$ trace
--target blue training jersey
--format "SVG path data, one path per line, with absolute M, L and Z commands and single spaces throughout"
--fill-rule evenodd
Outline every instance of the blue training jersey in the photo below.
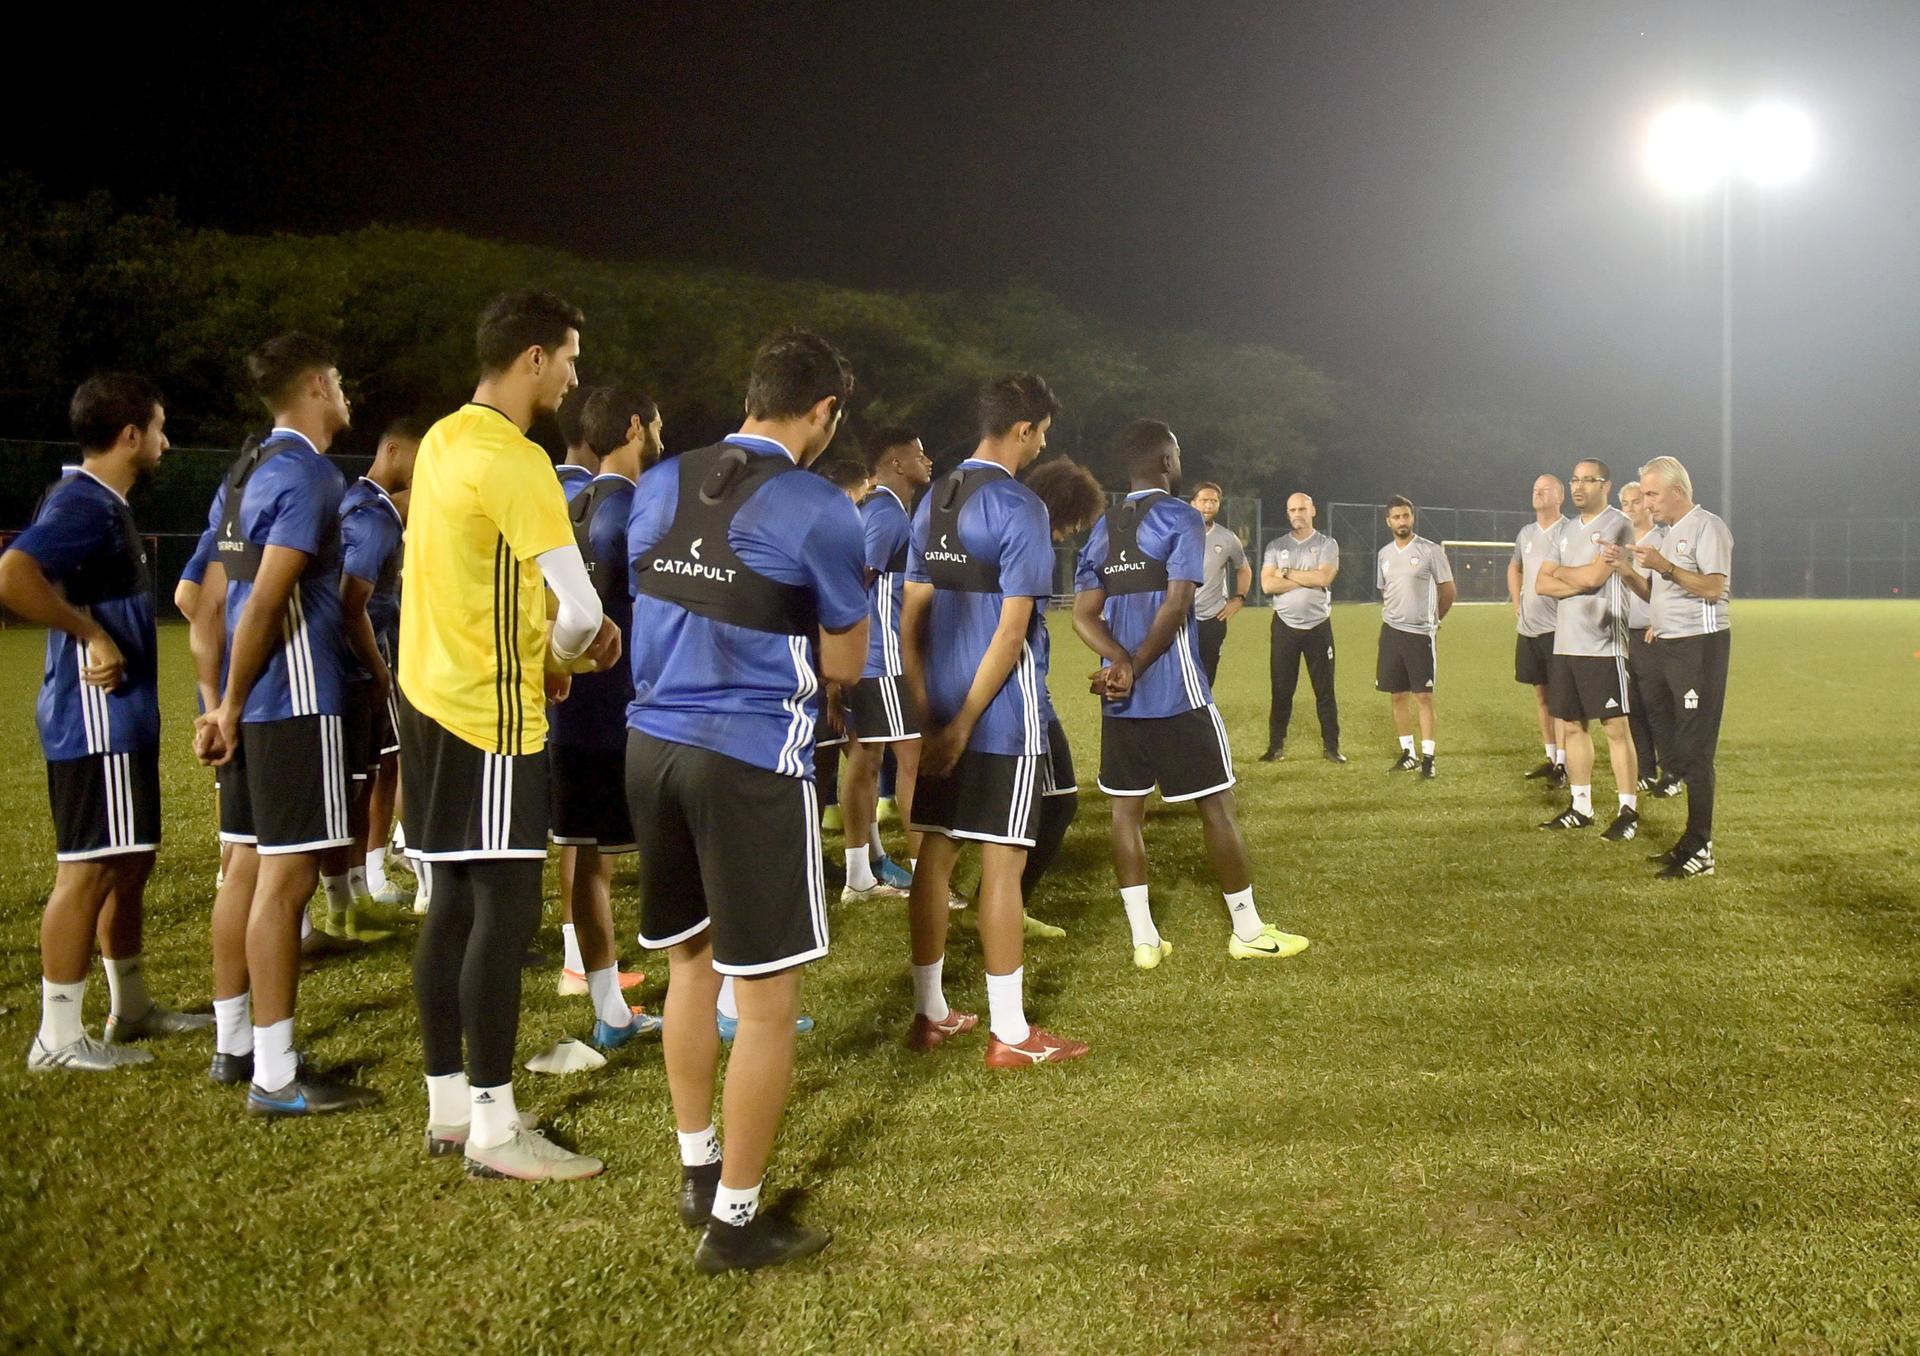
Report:
M 797 778 L 813 778 L 813 747 L 820 688 L 814 640 L 720 622 L 648 593 L 635 595 L 630 645 L 634 697 L 628 709 L 628 727 L 673 742 L 708 748 L 746 763 Z M 821 627 L 838 633 L 855 625 L 868 614 L 861 518 L 843 492 L 818 475 L 781 474 L 764 483 L 741 505 L 727 533 L 728 543 L 746 567 L 768 579 L 813 591 Z M 665 536 L 679 504 L 679 458 L 669 458 L 643 474 L 634 493 L 627 534 L 628 588 L 632 588 L 632 565 Z M 790 456 L 777 441 L 737 434 L 725 440 L 760 455 Z
M 276 428 L 263 442 L 264 458 L 243 486 L 237 526 L 246 540 L 260 547 L 279 546 L 305 553 L 309 558 L 283 613 L 280 638 L 250 692 L 241 716 L 242 723 L 261 723 L 317 714 L 344 715 L 348 657 L 344 641 L 338 583 L 341 565 L 340 507 L 344 491 L 343 473 L 294 430 Z M 229 578 L 226 602 L 226 654 L 231 657 L 235 630 L 252 589 L 251 582 Z M 209 513 L 216 530 L 226 510 L 227 482 L 223 480 Z
M 627 710 L 635 691 L 630 663 L 623 662 L 604 672 L 575 675 L 567 700 L 548 707 L 549 740 L 551 744 L 619 750 L 626 746 Z M 593 483 L 612 482 L 587 525 L 588 545 L 584 560 L 606 616 L 620 628 L 625 648 L 632 630 L 633 605 L 626 554 L 628 525 L 634 494 L 634 483 L 619 474 L 607 473 L 595 478 Z
M 560 463 L 555 466 L 556 477 L 559 479 L 565 498 L 569 503 L 595 479 L 594 474 L 585 467 L 570 463 Z
M 145 750 L 158 745 L 160 728 L 157 689 L 157 646 L 148 557 L 124 498 L 88 471 L 65 474 L 45 496 L 30 525 L 7 548 L 30 557 L 73 606 L 97 620 L 126 660 L 121 686 L 110 693 L 81 681 L 89 647 L 64 631 L 48 630 L 44 669 L 34 712 L 44 755 L 49 762 Z
M 866 567 L 876 575 L 871 588 L 869 651 L 862 677 L 897 677 L 903 673 L 899 628 L 904 591 L 906 558 L 911 534 L 911 521 L 903 503 L 889 488 L 878 487 L 860 506 L 864 534 Z
M 198 585 L 203 583 L 207 568 L 215 553 L 218 533 L 216 528 L 210 527 L 202 532 L 190 557 L 180 574 L 180 581 Z
M 1198 660 L 1197 625 L 1191 605 L 1169 648 L 1143 670 L 1136 671 L 1130 695 L 1119 701 L 1103 701 L 1103 713 L 1119 718 L 1153 719 L 1178 715 L 1211 703 L 1210 686 Z M 1166 564 L 1167 580 L 1189 580 L 1197 587 L 1204 581 L 1206 527 L 1200 512 L 1173 495 L 1143 490 L 1127 496 L 1131 502 L 1151 493 L 1156 496 L 1139 518 L 1135 542 L 1143 555 Z M 1130 652 L 1138 650 L 1167 594 L 1163 588 L 1145 592 L 1107 595 L 1102 612 L 1115 639 Z M 1109 519 L 1104 515 L 1096 524 L 1076 564 L 1076 589 L 1083 590 L 1104 588 L 1100 571 L 1109 553 Z
M 368 477 L 361 477 L 345 490 L 340 507 L 340 529 L 342 549 L 342 572 L 373 585 L 366 609 L 381 655 L 391 669 L 397 650 L 400 604 L 399 577 L 404 527 L 398 508 L 384 488 Z M 346 646 L 350 674 L 355 678 L 369 677 Z
M 1003 599 L 1011 596 L 1033 598 L 1034 614 L 1015 666 L 976 724 L 968 739 L 968 750 L 1003 755 L 1033 755 L 1046 753 L 1047 659 L 1043 612 L 1051 595 L 1054 560 L 1049 523 L 1044 503 L 1029 489 L 997 464 L 969 457 L 962 468 L 990 467 L 1001 473 L 972 494 L 960 511 L 958 526 L 964 552 L 975 560 L 998 567 L 1000 592 L 988 593 L 936 588 L 926 632 L 926 683 L 929 717 L 935 725 L 946 725 L 958 714 L 998 626 Z M 924 495 L 914 518 L 907 577 L 910 582 L 932 583 L 926 564 L 927 539 L 935 494 Z

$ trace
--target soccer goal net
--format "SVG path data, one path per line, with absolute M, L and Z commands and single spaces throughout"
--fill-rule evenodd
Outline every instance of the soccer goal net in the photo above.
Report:
M 1515 548 L 1513 542 L 1465 541 L 1442 541 L 1442 545 L 1453 571 L 1458 602 L 1507 602 L 1507 570 Z

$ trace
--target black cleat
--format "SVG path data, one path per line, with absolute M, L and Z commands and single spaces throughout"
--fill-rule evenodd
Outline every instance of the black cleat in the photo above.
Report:
M 1436 778 L 1434 755 L 1425 755 L 1420 759 L 1419 772 L 1421 779 L 1431 780 Z
M 1272 745 L 1260 756 L 1259 761 L 1266 762 L 1283 761 L 1285 757 L 1285 750 L 1284 741 Z
M 1649 794 L 1655 790 L 1660 780 L 1657 771 L 1651 775 L 1642 774 L 1637 780 L 1636 791 L 1641 794 Z
M 1684 788 L 1684 781 L 1670 773 L 1666 773 L 1651 789 L 1650 794 L 1659 798 L 1666 799 L 1678 796 Z
M 1637 838 L 1638 815 L 1636 809 L 1622 806 L 1615 818 L 1601 836 L 1605 840 L 1611 842 L 1626 842 Z
M 1390 773 L 1416 770 L 1420 765 L 1419 761 L 1411 751 L 1403 751 L 1398 758 L 1388 769 Z
M 682 1167 L 682 1182 L 679 1195 L 679 1212 L 682 1223 L 689 1228 L 698 1229 L 709 1222 L 720 1178 L 721 1164 L 717 1161 L 711 1164 Z
M 212 1057 L 208 1077 L 217 1084 L 229 1085 L 251 1082 L 253 1071 L 253 1056 L 251 1052 L 243 1054 L 229 1054 L 216 1052 Z
M 1573 830 L 1589 828 L 1595 822 L 1590 815 L 1583 814 L 1570 805 L 1566 810 L 1556 817 L 1540 824 L 1539 828 L 1547 830 Z
M 716 1220 L 708 1221 L 693 1256 L 696 1269 L 709 1275 L 739 1270 L 754 1270 L 800 1260 L 822 1250 L 832 1240 L 829 1232 L 768 1215 L 757 1215 L 744 1226 L 729 1225 Z
M 1712 876 L 1715 872 L 1715 862 L 1710 841 L 1685 855 L 1677 858 L 1657 873 L 1657 879 L 1684 879 L 1699 876 Z
M 295 1079 L 284 1087 L 276 1090 L 262 1089 L 256 1084 L 249 1087 L 248 1110 L 254 1114 L 279 1117 L 319 1115 L 373 1106 L 381 1100 L 379 1094 L 371 1089 L 298 1073 Z
M 1326 761 L 1337 764 L 1347 764 L 1348 758 L 1336 748 L 1325 748 L 1323 752 L 1323 757 Z
M 1530 780 L 1554 780 L 1560 765 L 1546 759 L 1541 764 L 1525 774 L 1523 779 Z
M 1551 788 L 1563 790 L 1567 788 L 1569 781 L 1564 763 L 1556 763 L 1553 773 L 1547 780 Z

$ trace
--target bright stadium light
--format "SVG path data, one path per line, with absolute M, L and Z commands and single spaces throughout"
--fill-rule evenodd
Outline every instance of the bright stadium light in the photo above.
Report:
M 1782 104 L 1760 104 L 1744 114 L 1734 130 L 1732 141 L 1733 160 L 1744 177 L 1759 185 L 1774 186 L 1785 184 L 1804 176 L 1811 167 L 1814 151 L 1814 136 L 1811 121 L 1804 113 Z
M 1726 119 L 1714 109 L 1698 104 L 1687 104 L 1668 109 L 1654 119 L 1647 138 L 1645 152 L 1647 167 L 1657 184 L 1671 192 L 1684 195 L 1700 194 L 1722 183 L 1731 165 L 1731 139 Z

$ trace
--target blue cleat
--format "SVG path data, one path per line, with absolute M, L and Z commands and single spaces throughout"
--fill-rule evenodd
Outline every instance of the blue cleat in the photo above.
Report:
M 736 1038 L 739 1023 L 737 1018 L 731 1018 L 721 1014 L 715 1014 L 720 1038 L 724 1042 L 730 1043 Z M 795 1020 L 796 1034 L 801 1035 L 810 1033 L 814 1028 L 815 1022 L 810 1016 L 802 1015 Z
M 256 1083 L 249 1085 L 248 1110 L 254 1114 L 279 1117 L 327 1114 L 376 1105 L 381 1098 L 374 1090 L 308 1075 L 298 1077 L 284 1087 L 276 1090 L 263 1089 Z
M 883 857 L 873 869 L 875 878 L 880 884 L 893 887 L 903 891 L 910 890 L 912 883 L 912 872 L 888 857 Z
M 610 1052 L 623 1046 L 638 1036 L 658 1032 L 663 1020 L 658 1016 L 645 1013 L 640 1007 L 633 1007 L 631 1024 L 623 1027 L 613 1027 L 602 1020 L 596 1019 L 590 1041 L 590 1045 L 603 1052 Z

